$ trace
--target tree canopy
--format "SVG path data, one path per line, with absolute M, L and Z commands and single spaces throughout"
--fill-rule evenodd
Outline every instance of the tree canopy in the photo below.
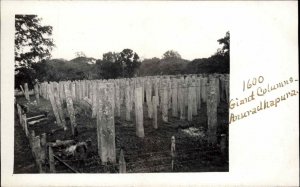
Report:
M 181 55 L 176 51 L 172 50 L 169 50 L 164 53 L 162 58 L 165 59 L 171 59 L 169 58 L 173 59 L 171 58 L 176 59 L 181 59 Z
M 33 62 L 38 62 L 51 57 L 50 53 L 54 46 L 53 39 L 49 37 L 52 35 L 52 26 L 41 26 L 41 18 L 38 18 L 37 15 L 15 15 L 15 67 L 24 67 L 29 68 Z
M 121 58 L 122 72 L 123 77 L 133 77 L 138 67 L 140 66 L 141 62 L 139 61 L 139 57 L 137 53 L 130 49 L 124 49 L 120 54 Z
M 222 38 L 216 41 L 220 42 L 218 43 L 224 46 L 218 50 L 218 53 L 221 55 L 229 57 L 230 47 L 230 35 L 229 31 L 227 31 L 225 37 Z

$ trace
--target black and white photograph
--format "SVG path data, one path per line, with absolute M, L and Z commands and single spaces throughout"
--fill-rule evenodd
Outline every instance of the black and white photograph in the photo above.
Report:
M 63 0 L 17 1 L 2 0 L 1 5 L 1 96 L 1 186 L 44 187 L 83 187 L 108 186 L 140 187 L 173 186 L 299 186 L 299 104 L 298 1 L 97 1 L 67 1 Z
M 121 15 L 112 20 L 100 21 L 107 18 L 99 11 L 84 14 L 54 15 L 55 19 L 32 14 L 15 14 L 15 114 L 14 173 L 141 173 L 164 172 L 228 172 L 229 167 L 228 156 L 228 117 L 229 89 L 230 33 L 226 27 L 203 29 L 201 23 L 197 24 L 189 19 L 183 20 L 187 28 L 180 29 L 176 19 L 184 19 L 180 17 L 171 19 L 167 17 L 156 21 L 156 16 L 147 17 L 147 13 L 141 17 L 135 12 L 125 16 Z M 90 21 L 98 19 L 99 24 Z

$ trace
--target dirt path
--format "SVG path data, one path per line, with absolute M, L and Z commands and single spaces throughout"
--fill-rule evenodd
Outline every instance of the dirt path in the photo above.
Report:
M 15 114 L 15 123 L 14 127 L 15 131 L 14 132 L 14 172 L 15 174 L 28 173 L 38 173 L 38 170 L 35 163 L 29 144 L 29 142 L 22 128 L 18 122 L 18 118 Z

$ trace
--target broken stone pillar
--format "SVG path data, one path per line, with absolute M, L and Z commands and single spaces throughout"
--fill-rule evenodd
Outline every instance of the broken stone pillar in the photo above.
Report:
M 101 159 L 102 163 L 106 163 L 108 162 L 115 163 L 116 161 L 115 140 L 115 124 L 114 119 L 113 104 L 112 99 L 113 101 L 113 91 L 112 87 L 113 85 L 106 84 L 99 86 L 99 105 L 98 103 L 99 108 L 97 116 L 97 131 L 98 149 L 98 153 Z
M 32 151 L 36 162 L 39 169 L 39 172 L 42 172 L 41 157 L 40 152 L 41 154 L 41 149 L 40 138 L 41 137 L 37 136 L 33 138 L 32 139 Z
M 144 137 L 144 133 L 143 118 L 143 110 L 142 93 L 142 87 L 140 87 L 135 89 L 135 111 L 136 127 L 136 134 L 138 137 L 142 138 Z
M 19 120 L 20 125 L 22 125 L 22 110 L 20 105 L 18 103 L 17 105 L 17 109 Z
M 25 133 L 28 138 L 29 134 L 27 120 L 26 114 L 23 114 L 22 116 L 23 120 L 23 124 Z
M 65 90 L 64 88 L 65 92 L 66 100 L 68 113 L 70 118 L 71 126 L 72 134 L 74 137 L 75 133 L 76 123 L 75 113 L 73 105 L 73 102 L 70 91 L 67 85 L 65 85 Z
M 51 146 L 48 147 L 49 159 L 50 173 L 56 173 L 55 164 L 54 156 L 52 155 L 54 155 L 53 150 Z
M 120 152 L 119 163 L 119 173 L 126 173 L 126 162 L 125 161 L 123 149 L 122 148 Z

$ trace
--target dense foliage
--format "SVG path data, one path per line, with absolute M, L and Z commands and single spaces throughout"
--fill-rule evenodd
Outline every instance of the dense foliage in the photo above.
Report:
M 32 63 L 42 61 L 40 60 L 51 58 L 51 51 L 54 46 L 53 41 L 50 37 L 52 34 L 52 26 L 41 26 L 41 19 L 36 16 L 38 15 L 15 15 L 15 31 L 16 29 L 15 36 L 15 67 L 23 67 L 30 68 Z

